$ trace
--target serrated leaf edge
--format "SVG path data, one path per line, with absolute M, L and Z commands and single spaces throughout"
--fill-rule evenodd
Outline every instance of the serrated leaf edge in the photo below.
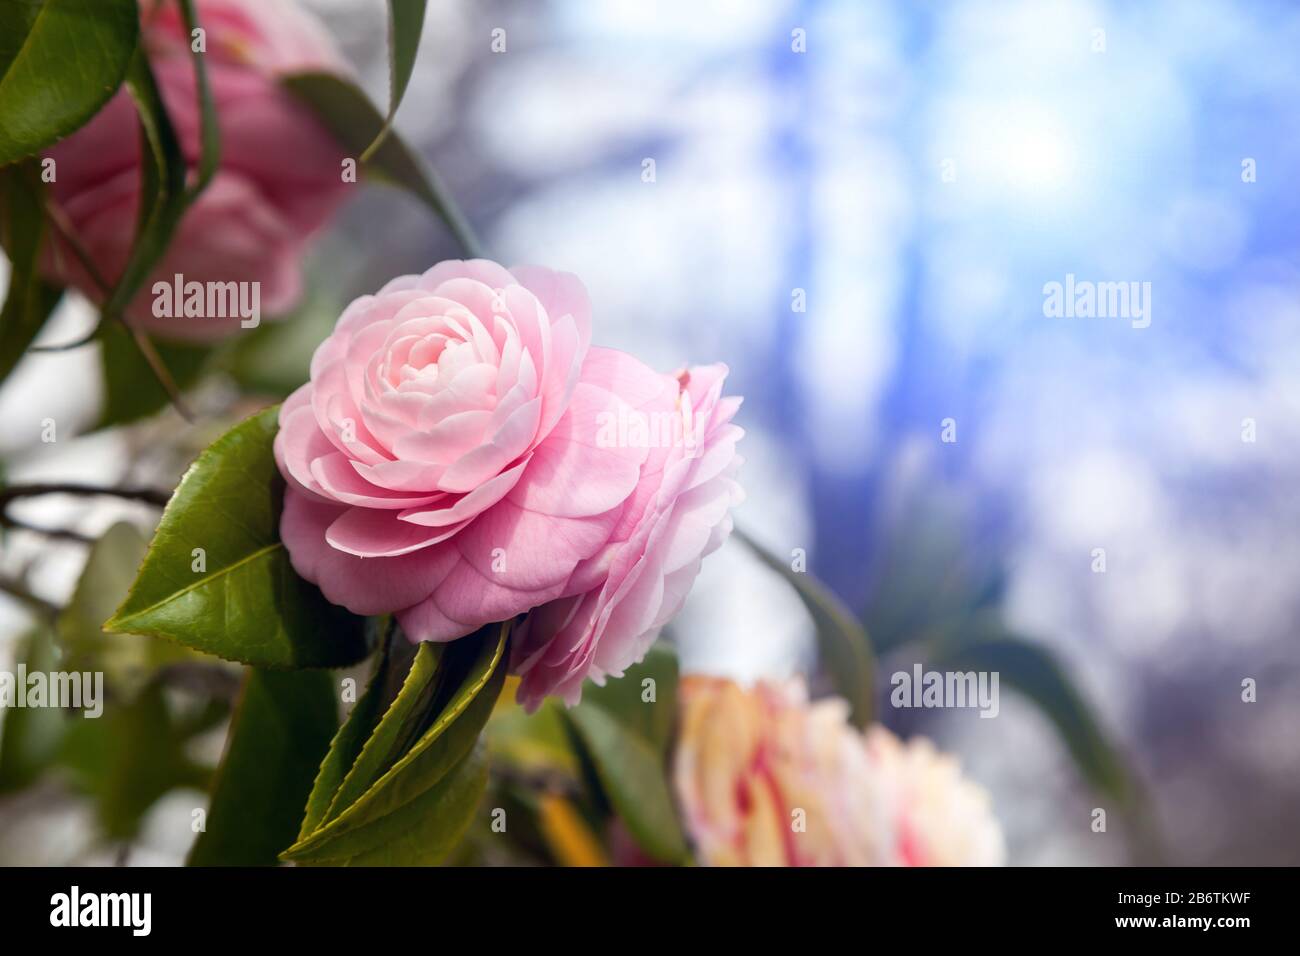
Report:
M 461 707 L 445 710 L 405 755 L 401 758 L 345 810 L 339 815 L 281 853 L 281 859 L 290 860 L 304 851 L 316 848 L 329 839 L 354 831 L 370 821 L 354 822 L 367 802 L 439 738 L 457 717 L 465 712 L 493 677 L 502 664 L 510 623 L 502 623 L 490 665 L 472 687 L 472 693 L 465 696 Z M 394 814 L 422 794 L 417 794 L 388 812 Z

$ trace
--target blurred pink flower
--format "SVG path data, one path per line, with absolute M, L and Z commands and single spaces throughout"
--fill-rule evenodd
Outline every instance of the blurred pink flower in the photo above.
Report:
M 926 740 L 904 744 L 879 725 L 862 735 L 847 723 L 848 707 L 840 698 L 809 702 L 802 681 L 760 683 L 749 691 L 726 679 L 692 676 L 681 682 L 682 718 L 674 769 L 675 788 L 700 861 L 709 865 L 796 866 L 995 865 L 1004 860 L 1003 837 L 983 790 L 961 777 L 955 759 L 938 753 Z
M 352 303 L 312 359 L 311 381 L 288 398 L 281 409 L 275 456 L 288 484 L 280 533 L 298 573 L 319 585 L 327 598 L 360 614 L 395 612 L 410 640 L 448 641 L 558 599 L 571 599 L 571 618 L 591 621 L 581 647 L 561 646 L 540 621 L 518 631 L 516 661 L 525 671 L 529 702 L 555 690 L 576 700 L 583 676 L 616 670 L 639 658 L 656 626 L 681 603 L 703 552 L 717 544 L 728 528 L 719 509 L 737 493 L 726 473 L 739 430 L 726 424 L 738 402 L 720 398 L 723 369 L 714 366 L 680 379 L 655 372 L 625 353 L 589 346 L 590 307 L 583 284 L 572 274 L 475 260 L 442 262 L 421 276 L 405 276 Z M 702 417 L 704 442 L 694 449 L 694 434 L 668 446 L 651 441 L 651 425 L 677 435 L 693 411 Z
M 221 165 L 205 191 L 184 216 L 163 259 L 128 306 L 127 316 L 133 324 L 175 339 L 212 339 L 239 327 L 240 316 L 171 317 L 154 315 L 154 282 L 172 283 L 178 273 L 186 282 L 259 283 L 260 312 L 280 314 L 294 306 L 301 293 L 301 259 L 309 238 L 329 219 L 347 194 L 340 163 L 346 154 L 310 111 L 277 83 L 281 75 L 308 70 L 348 73 L 349 69 L 321 24 L 292 0 L 199 0 L 196 13 L 205 32 L 205 59 L 221 133 Z M 46 151 L 56 164 L 50 195 L 103 279 L 110 285 L 121 275 L 133 243 L 140 199 L 140 145 L 136 107 L 123 87 L 88 124 Z M 176 3 L 142 4 L 142 39 L 188 166 L 193 171 L 201 154 L 200 115 L 190 44 Z M 99 302 L 103 296 L 68 244 L 60 240 L 47 246 L 43 270 L 56 281 L 71 284 Z

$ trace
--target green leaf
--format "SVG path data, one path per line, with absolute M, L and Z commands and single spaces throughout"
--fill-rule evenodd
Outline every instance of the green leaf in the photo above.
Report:
M 638 844 L 648 855 L 663 863 L 680 864 L 689 860 L 686 843 L 667 783 L 664 762 L 648 741 L 599 705 L 586 702 L 565 713 L 578 742 L 593 766 L 603 792 Z
M 327 749 L 309 793 L 305 813 L 298 832 L 298 839 L 302 839 L 323 823 L 335 795 L 383 714 L 383 690 L 389 679 L 390 672 L 396 665 L 390 652 L 388 643 L 384 643 L 375 669 L 366 691 L 354 706 Z M 388 628 L 388 619 L 384 616 L 381 627 Z
M 276 671 L 249 669 L 229 734 L 225 755 L 216 776 L 205 830 L 199 834 L 186 863 L 195 866 L 245 866 L 276 865 L 279 853 L 295 841 L 301 814 L 322 756 L 326 753 L 338 723 L 334 678 L 326 671 Z
M 617 718 L 647 741 L 655 752 L 662 756 L 667 753 L 675 721 L 679 670 L 676 652 L 667 643 L 659 642 L 652 646 L 643 661 L 628 668 L 622 678 L 608 679 L 603 687 L 592 685 L 584 688 L 582 706 L 595 704 Z M 654 701 L 645 700 L 648 690 L 645 680 L 653 680 Z
M 132 338 L 130 331 L 121 322 L 102 326 L 100 333 L 100 363 L 103 375 L 103 403 L 96 429 L 127 424 L 150 416 L 167 406 L 169 397 Z M 157 341 L 155 347 L 178 387 L 183 390 L 197 382 L 203 372 L 212 350 L 205 346 Z
M 390 85 L 389 108 L 381 131 L 362 154 L 361 161 L 366 163 L 390 132 L 395 115 L 406 90 L 416 60 L 425 14 L 426 0 L 389 0 L 389 39 Z
M 0 383 L 4 380 L 18 363 L 49 317 L 62 294 L 62 290 L 45 282 L 39 275 L 39 255 L 45 231 L 44 215 L 42 206 L 44 189 L 36 162 L 31 160 L 0 171 L 0 237 L 11 264 L 8 290 L 0 316 Z
M 404 816 L 460 762 L 475 744 L 497 700 L 505 675 L 505 661 L 509 624 L 493 625 L 436 650 L 422 644 L 395 700 L 375 726 L 349 770 L 338 785 L 319 824 L 282 855 L 288 860 L 313 861 L 347 859 L 376 849 L 380 834 L 392 833 L 388 817 Z M 367 721 L 374 713 L 373 703 L 360 703 L 332 745 L 307 805 L 316 817 L 343 761 L 334 754 L 353 747 L 361 732 L 351 727 L 354 721 Z M 378 677 L 365 696 L 374 695 L 384 681 Z
M 483 746 L 474 745 L 438 782 L 393 813 L 378 819 L 352 834 L 348 840 L 332 844 L 321 853 L 296 858 L 297 862 L 311 865 L 382 866 L 429 866 L 443 862 L 468 831 L 487 785 L 488 765 Z M 359 849 L 347 856 L 333 857 L 323 854 L 346 847 Z
M 341 77 L 325 73 L 302 73 L 285 77 L 283 81 L 287 89 L 308 105 L 331 131 L 346 150 L 356 156 L 378 139 L 384 127 L 383 118 L 363 92 Z M 371 177 L 407 191 L 428 206 L 449 227 L 468 256 L 481 256 L 481 251 L 468 224 L 463 218 L 433 171 L 391 130 L 366 162 L 365 168 Z
M 277 531 L 284 486 L 271 455 L 278 409 L 273 406 L 237 425 L 204 451 L 186 472 L 167 507 L 131 592 L 104 629 L 162 637 L 216 656 L 256 666 L 285 668 L 346 666 L 359 660 L 367 653 L 362 620 L 328 603 L 316 588 L 296 575 Z M 201 566 L 194 549 L 203 549 Z
M 139 116 L 142 162 L 140 167 L 141 199 L 135 238 L 124 269 L 103 303 L 99 332 L 103 340 L 101 354 L 104 367 L 105 401 L 99 427 L 131 422 L 159 410 L 172 398 L 162 384 L 169 376 L 180 390 L 197 380 L 210 350 L 190 345 L 153 346 L 141 332 L 141 342 L 116 325 L 165 253 L 189 205 L 199 196 L 215 173 L 220 157 L 220 133 L 202 53 L 193 53 L 201 128 L 201 149 L 195 181 L 186 189 L 187 163 L 145 53 L 139 49 L 131 62 L 125 79 Z M 182 0 L 182 12 L 191 30 L 196 24 L 192 2 Z M 154 369 L 144 352 L 154 350 L 163 369 Z
M 935 641 L 955 627 L 963 627 L 971 616 L 995 610 L 1005 586 L 1005 569 L 995 554 L 974 545 L 968 531 L 972 524 L 975 505 L 964 492 L 945 484 L 920 483 L 910 488 L 906 498 L 894 508 L 895 521 L 880 543 L 878 579 L 863 619 L 870 632 L 876 652 L 881 655 L 912 641 Z
M 852 724 L 860 728 L 866 726 L 874 717 L 874 678 L 875 666 L 871 643 L 865 630 L 855 617 L 833 593 L 808 573 L 794 571 L 784 562 L 737 528 L 733 534 L 751 549 L 763 563 L 782 577 L 795 589 L 814 621 L 822 664 L 832 680 L 839 694 L 850 703 Z
M 7 708 L 0 729 L 0 794 L 25 787 L 39 776 L 54 760 L 59 750 L 67 719 L 61 709 L 50 707 L 33 708 Z M 28 673 L 47 673 L 58 668 L 58 657 L 52 634 L 45 628 L 35 628 L 20 641 L 16 649 L 16 660 L 23 662 Z
M 139 21 L 135 0 L 46 0 L 42 3 L 9 1 L 0 5 L 0 116 L 0 167 L 46 147 L 84 124 L 108 101 L 121 84 L 137 44 Z
M 412 724 L 425 718 L 433 704 L 445 645 L 422 642 L 419 647 L 399 693 L 366 740 L 332 798 L 325 814 L 324 823 L 335 819 L 364 795 L 388 768 L 392 767 L 402 755 L 402 742 Z
M 141 133 L 141 193 L 140 214 L 133 246 L 122 273 L 103 306 L 102 313 L 106 319 L 116 319 L 123 313 L 139 288 L 161 258 L 187 206 L 189 196 L 185 189 L 187 168 L 176 132 L 171 122 L 144 50 L 137 50 L 127 71 L 126 83 L 137 108 Z
M 971 670 L 997 672 L 1000 679 L 1035 703 L 1056 727 L 1085 779 L 1100 792 L 1128 805 L 1138 793 L 1125 761 L 1113 745 L 1090 707 L 1054 655 L 1044 646 L 1007 635 L 945 649 L 931 659 L 936 666 L 950 670 Z

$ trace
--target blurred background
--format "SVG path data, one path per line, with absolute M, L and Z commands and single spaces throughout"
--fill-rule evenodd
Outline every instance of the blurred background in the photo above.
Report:
M 736 521 L 780 556 L 806 552 L 809 568 L 864 617 L 881 658 L 880 677 L 937 659 L 933 649 L 995 633 L 1046 648 L 1144 790 L 1150 813 L 1138 824 L 1092 833 L 1090 809 L 1110 805 L 1088 782 L 1088 744 L 1064 745 L 1047 690 L 1036 703 L 1004 686 L 999 717 L 982 721 L 974 711 L 882 711 L 894 730 L 931 736 L 990 791 L 1015 864 L 1300 864 L 1300 596 L 1300 245 L 1293 171 L 1300 167 L 1300 9 L 1288 2 L 1203 0 L 906 3 L 858 0 L 447 2 L 430 4 L 423 47 L 396 126 L 434 164 L 495 258 L 576 271 L 594 299 L 596 343 L 628 349 L 665 371 L 689 362 L 726 361 L 743 408 L 746 501 Z M 175 481 L 176 467 L 210 438 L 167 413 L 145 425 L 41 444 L 41 418 L 54 417 L 69 436 L 97 422 L 100 367 L 94 348 L 29 356 L 0 393 L 0 450 L 9 480 Z M 305 376 L 306 356 L 350 298 L 456 253 L 450 236 L 410 199 L 374 186 L 355 199 L 312 257 L 310 309 L 267 334 L 238 379 L 289 388 Z M 735 542 L 711 558 L 672 633 L 686 668 L 748 679 L 814 671 L 813 630 L 799 601 Z M 17 808 L 0 825 L 4 861 L 113 861 L 87 844 L 88 824 L 73 805 Z M 1150 283 L 1150 327 L 1112 319 L 1045 318 L 1044 284 L 1077 279 Z M 376 102 L 387 100 L 383 0 L 309 0 L 328 21 Z M 10 532 L 0 564 L 23 569 L 42 598 L 66 602 L 87 558 L 84 546 Z M 42 500 L 14 513 L 89 534 L 150 513 L 115 504 Z M 151 810 L 132 862 L 178 862 L 185 851 L 162 821 L 195 805 L 193 793 L 173 792 Z M 94 321 L 85 303 L 66 301 L 41 341 L 70 341 Z M 18 606 L 0 596 L 0 665 L 25 625 Z M 1242 702 L 1244 679 L 1257 681 L 1258 701 Z

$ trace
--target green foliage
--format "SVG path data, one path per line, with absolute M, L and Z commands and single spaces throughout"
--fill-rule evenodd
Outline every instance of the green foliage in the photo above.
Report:
M 391 702 L 385 706 L 386 688 L 394 686 L 400 648 L 386 649 L 374 679 L 332 743 L 310 794 L 300 837 L 282 856 L 295 862 L 332 865 L 357 864 L 421 865 L 439 863 L 467 830 L 486 783 L 486 761 L 476 743 L 500 693 L 505 676 L 509 624 L 491 626 L 442 647 L 421 643 Z
M 335 667 L 356 662 L 367 654 L 362 620 L 328 603 L 316 588 L 296 575 L 277 532 L 284 485 L 274 464 L 271 447 L 276 428 L 277 408 L 267 409 L 235 427 L 202 453 L 185 474 L 168 505 L 131 591 L 112 619 L 104 625 L 106 630 L 162 637 L 219 657 L 261 667 Z
M 220 159 L 220 133 L 202 55 L 194 54 L 201 122 L 201 152 L 195 181 L 187 188 L 187 163 L 147 58 L 142 50 L 132 59 L 125 81 L 137 108 L 141 135 L 141 205 L 134 241 L 125 268 L 103 303 L 99 333 L 104 337 L 102 354 L 106 394 L 100 426 L 127 423 L 154 413 L 171 397 L 163 383 L 170 377 L 180 389 L 196 381 L 209 351 L 205 348 L 180 344 L 155 348 L 140 332 L 129 333 L 115 326 L 163 256 L 188 207 L 195 201 L 212 178 Z M 196 23 L 189 0 L 182 7 L 189 24 Z M 146 351 L 156 351 L 156 369 L 146 356 Z
M 136 105 L 140 123 L 141 145 L 141 195 L 139 217 L 134 244 L 122 274 L 107 297 L 102 312 L 107 321 L 121 316 L 139 288 L 162 256 L 185 210 L 188 199 L 185 189 L 186 166 L 177 134 L 170 120 L 144 50 L 139 50 L 132 60 L 126 78 L 126 84 Z
M 385 643 L 367 690 L 356 703 L 329 745 L 313 780 L 305 803 L 306 808 L 297 831 L 297 837 L 305 837 L 314 831 L 323 823 L 344 780 L 349 774 L 378 724 L 388 703 L 384 690 L 399 666 L 393 659 L 389 644 Z
M 543 702 L 536 712 L 529 714 L 519 705 L 506 699 L 510 694 L 508 684 L 502 702 L 493 713 L 486 730 L 487 743 L 494 765 L 500 764 L 525 775 L 557 774 L 576 781 L 580 769 L 573 750 L 563 706 L 552 699 Z
M 1004 632 L 949 647 L 930 659 L 935 666 L 955 670 L 991 671 L 1037 706 L 1056 728 L 1084 778 L 1100 793 L 1130 808 L 1138 797 L 1137 787 L 1123 758 L 1112 744 L 1091 706 L 1075 686 L 1067 671 L 1046 647 Z
M 209 772 L 189 759 L 184 745 L 199 727 L 188 725 L 167 701 L 161 684 L 150 683 L 132 702 L 108 708 L 99 719 L 69 718 L 60 761 L 73 772 L 74 784 L 94 799 L 98 821 L 106 837 L 125 841 L 137 836 L 142 818 L 159 797 L 177 787 L 206 788 Z
M 135 0 L 44 0 L 40 2 L 7 2 L 0 5 L 0 117 L 0 167 L 41 150 L 86 123 L 119 88 L 137 45 L 139 22 Z
M 362 154 L 361 161 L 366 162 L 390 132 L 395 115 L 406 90 L 416 60 L 425 14 L 426 0 L 389 0 L 389 33 L 390 91 L 388 111 L 381 130 Z
M 1084 780 L 1100 794 L 1114 800 L 1130 814 L 1145 814 L 1141 787 L 1092 706 L 1050 649 L 1011 632 L 1000 608 L 1006 574 L 999 560 L 984 549 L 973 547 L 965 530 L 972 522 L 972 503 L 952 488 L 919 485 L 901 509 L 897 532 L 882 544 L 882 572 L 865 617 L 880 652 L 910 653 L 941 669 L 997 671 L 1009 687 L 1024 696 L 1053 724 Z
M 265 322 L 236 336 L 214 358 L 214 365 L 227 374 L 246 392 L 283 399 L 309 380 L 310 358 L 316 349 L 332 332 L 343 305 L 333 294 L 321 290 L 332 278 L 327 275 L 308 275 L 303 301 L 290 314 L 275 322 Z
M 878 651 L 894 651 L 913 646 L 932 666 L 949 669 L 998 671 L 1009 686 L 1026 696 L 1053 723 L 1086 782 L 1133 813 L 1143 812 L 1140 787 L 1090 705 L 1049 650 L 1008 633 L 999 610 L 1003 573 L 962 546 L 961 515 L 925 496 L 932 506 L 913 505 L 900 522 L 903 531 L 887 546 L 876 597 L 865 614 Z M 740 531 L 735 534 L 795 588 L 815 620 L 822 662 L 838 693 L 851 702 L 854 723 L 863 727 L 873 716 L 874 663 L 866 628 L 826 589 L 806 573 L 797 573 Z
M 880 535 L 879 577 L 863 617 L 879 655 L 910 642 L 940 642 L 970 628 L 977 618 L 1000 616 L 1000 604 L 1005 584 L 1005 571 L 994 552 L 973 546 L 967 530 L 975 521 L 975 504 L 956 487 L 920 485 L 912 489 L 899 509 L 895 528 Z
M 130 523 L 120 522 L 109 528 L 92 547 L 71 599 L 58 618 L 57 628 L 65 669 L 104 672 L 107 685 L 114 696 L 133 696 L 161 665 L 187 659 L 197 660 L 199 656 L 186 648 L 153 637 L 131 634 L 105 634 L 101 625 L 124 598 L 146 551 L 147 544 L 143 535 Z
M 677 693 L 679 678 L 678 656 L 671 646 L 663 642 L 654 644 L 641 662 L 628 668 L 623 677 L 607 680 L 603 686 L 589 684 L 584 688 L 582 702 L 577 709 L 588 706 L 598 706 L 646 741 L 661 758 L 668 752 L 677 716 Z M 646 699 L 653 693 L 653 700 Z
M 586 688 L 582 703 L 562 714 L 571 731 L 573 744 L 605 803 L 618 814 L 641 850 L 662 863 L 679 864 L 687 862 L 689 855 L 667 779 L 667 753 L 675 711 L 677 676 L 676 655 L 666 647 L 655 647 L 642 663 L 629 668 L 622 678 L 608 680 L 604 688 Z M 653 686 L 643 683 L 653 678 Z
M 0 170 L 0 238 L 11 264 L 8 290 L 0 314 L 0 383 L 4 380 L 18 363 L 51 314 L 63 291 L 44 281 L 39 274 L 39 258 L 45 233 L 43 202 L 44 191 L 37 162 L 33 160 Z
M 384 126 L 383 118 L 363 92 L 342 77 L 324 73 L 303 73 L 285 77 L 284 82 L 287 88 L 309 106 L 350 154 L 357 155 L 379 140 Z M 365 169 L 371 178 L 405 190 L 421 201 L 450 228 L 467 255 L 478 257 L 481 253 L 471 230 L 447 195 L 436 175 L 394 132 L 389 131 L 367 159 Z
M 520 828 L 538 859 L 548 852 L 543 802 L 597 833 L 616 813 L 643 852 L 664 863 L 688 863 L 689 854 L 667 779 L 679 681 L 676 656 L 660 645 L 622 678 L 588 689 L 572 711 L 547 700 L 534 716 L 497 702 L 506 680 L 510 621 L 445 645 L 409 645 L 386 619 L 369 623 L 387 634 L 367 690 L 339 728 L 333 675 L 319 669 L 357 664 L 370 650 L 365 622 L 328 602 L 293 571 L 278 528 L 284 488 L 271 456 L 277 409 L 270 408 L 236 426 L 203 452 L 183 477 L 148 548 L 132 525 L 115 525 L 94 545 L 75 593 L 52 630 L 42 625 L 24 637 L 18 654 L 31 670 L 103 670 L 113 698 L 99 721 L 49 708 L 11 710 L 0 732 L 0 793 L 18 788 L 59 767 L 93 800 L 104 834 L 130 840 L 157 797 L 178 786 L 206 786 L 210 773 L 187 757 L 186 744 L 225 716 L 224 703 L 208 699 L 187 711 L 167 692 L 160 667 L 204 653 L 251 665 L 213 786 L 210 816 L 189 857 L 195 865 L 270 865 L 282 859 L 310 865 L 432 864 L 448 860 L 471 826 L 488 782 L 488 754 L 503 767 L 492 792 L 528 817 Z M 37 153 L 86 123 L 124 82 L 138 111 L 141 152 L 139 220 L 124 270 L 111 284 L 96 276 L 104 302 L 99 336 L 106 392 L 100 427 L 133 422 L 164 407 L 169 392 L 156 375 L 185 388 L 216 368 L 243 386 L 283 396 L 306 379 L 307 358 L 338 310 L 311 304 L 314 320 L 263 328 L 220 349 L 188 344 L 153 345 L 119 321 L 164 257 L 187 210 L 221 163 L 220 132 L 204 56 L 194 54 L 202 144 L 191 173 L 143 48 L 135 0 L 4 0 L 0 7 L 0 238 L 13 268 L 0 320 L 0 383 L 11 373 L 42 328 L 63 292 L 39 277 L 42 245 L 49 236 Z M 863 624 L 824 586 L 737 531 L 760 560 L 794 588 L 815 623 L 822 665 L 860 728 L 874 718 L 875 655 L 914 648 L 938 667 L 995 671 L 1051 720 L 1087 782 L 1130 812 L 1141 809 L 1142 790 L 1088 702 L 1053 653 L 1008 631 L 999 610 L 1004 569 L 963 545 L 960 520 L 938 498 L 919 502 L 884 548 L 883 571 Z M 425 0 L 389 0 L 390 97 L 384 114 L 353 84 L 334 74 L 306 73 L 284 78 L 285 87 L 310 107 L 370 178 L 406 190 L 445 223 L 469 256 L 481 254 L 471 230 L 426 162 L 393 131 L 393 121 L 410 82 L 425 17 Z M 191 29 L 198 25 L 194 0 L 172 0 Z
M 128 329 L 121 322 L 101 327 L 99 335 L 101 348 L 100 363 L 103 375 L 103 400 L 97 428 L 124 425 L 143 419 L 166 407 L 169 400 L 168 393 L 156 378 Z M 162 342 L 154 344 L 157 352 L 178 388 L 185 389 L 197 382 L 205 369 L 212 349 L 199 345 Z
M 796 572 L 785 562 L 738 529 L 733 534 L 756 554 L 765 566 L 776 572 L 794 588 L 814 621 L 823 668 L 829 675 L 838 693 L 848 701 L 851 709 L 851 721 L 859 728 L 864 727 L 875 717 L 874 682 L 875 666 L 871 643 L 864 628 L 855 615 L 845 607 L 833 593 L 807 572 Z
M 664 764 L 647 741 L 601 707 L 597 705 L 577 708 L 567 714 L 579 744 L 592 764 L 604 795 L 641 848 L 653 858 L 665 863 L 685 863 L 688 857 L 684 834 L 678 821 L 666 777 Z
M 229 733 L 225 754 L 216 775 L 206 825 L 196 840 L 187 862 L 195 866 L 251 866 L 276 864 L 279 853 L 295 841 L 303 808 L 320 762 L 338 725 L 335 683 L 329 672 L 316 670 L 280 671 L 249 669 Z
M 26 787 L 35 780 L 54 762 L 59 750 L 64 731 L 64 715 L 57 708 L 6 708 L 0 731 L 0 794 Z M 40 672 L 47 673 L 57 666 L 58 658 L 53 636 L 48 628 L 36 627 L 18 641 L 15 660 L 25 665 L 28 673 Z
M 200 52 L 191 48 L 192 59 L 194 66 L 199 103 L 201 148 L 196 177 L 188 192 L 187 203 L 192 203 L 210 182 L 219 165 L 221 152 L 220 129 L 207 71 L 205 56 Z M 180 4 L 187 32 L 192 36 L 201 27 L 196 14 L 194 0 L 176 0 Z
M 442 863 L 461 841 L 469 828 L 486 788 L 488 768 L 484 749 L 474 740 L 472 749 L 430 787 L 414 796 L 396 812 L 378 818 L 327 849 L 306 852 L 292 859 L 307 865 L 384 866 L 416 866 Z M 343 857 L 325 856 L 336 849 L 344 851 Z

